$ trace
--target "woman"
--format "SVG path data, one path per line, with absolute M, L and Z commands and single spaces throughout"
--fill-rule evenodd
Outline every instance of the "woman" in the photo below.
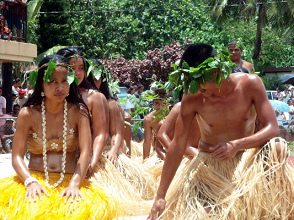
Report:
M 105 157 L 113 163 L 126 180 L 130 182 L 136 189 L 139 193 L 144 199 L 151 199 L 154 195 L 154 190 L 156 187 L 155 179 L 153 177 L 142 165 L 131 159 L 125 154 L 124 145 L 124 112 L 123 108 L 117 103 L 111 95 L 108 85 L 106 73 L 102 71 L 100 75 L 94 76 L 93 86 L 96 86 L 105 96 L 108 101 L 110 112 L 110 128 L 109 132 L 111 140 L 108 146 L 104 149 Z M 101 64 L 97 59 L 91 59 L 96 67 L 100 66 Z
M 75 72 L 75 74 L 78 79 L 78 83 L 79 91 L 90 112 L 92 118 L 93 124 L 93 155 L 88 172 L 87 176 L 92 175 L 94 169 L 97 165 L 100 157 L 104 148 L 107 144 L 109 137 L 108 130 L 109 132 L 109 108 L 106 100 L 103 94 L 97 91 L 86 79 L 85 64 L 84 60 L 83 55 L 80 51 L 75 48 L 65 48 L 58 50 L 57 54 L 64 56 L 68 61 Z
M 73 83 L 74 75 L 69 74 L 69 64 L 64 57 L 57 55 L 46 56 L 40 63 L 38 73 L 32 73 L 30 82 L 36 82 L 35 90 L 19 113 L 12 154 L 12 163 L 17 175 L 0 180 L 1 197 L 0 202 L 0 219 L 39 219 L 44 216 L 47 220 L 52 218 L 76 219 L 109 219 L 117 216 L 116 202 L 105 194 L 101 188 L 84 179 L 89 165 L 91 140 L 90 116 L 87 107 L 78 94 L 77 86 Z M 27 149 L 30 153 L 28 168 L 23 159 Z

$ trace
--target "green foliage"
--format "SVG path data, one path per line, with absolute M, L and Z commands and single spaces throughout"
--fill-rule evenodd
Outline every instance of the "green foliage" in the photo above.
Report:
M 265 86 L 266 90 L 276 90 L 277 87 L 282 87 L 281 85 L 281 81 L 278 76 L 265 76 L 261 78 L 263 79 L 262 80 Z
M 232 72 L 232 67 L 237 65 L 231 61 L 229 57 L 229 53 L 225 50 L 218 52 L 217 56 L 209 58 L 196 67 L 191 67 L 184 61 L 180 67 L 179 62 L 172 65 L 174 67 L 174 71 L 169 75 L 169 82 L 175 86 L 174 91 L 175 98 L 178 98 L 178 95 L 182 90 L 186 95 L 188 92 L 192 95 L 198 92 L 200 85 L 205 85 L 206 82 L 212 81 L 215 76 L 214 81 L 220 89 L 221 81 L 223 79 L 227 79 Z M 218 69 L 217 71 L 213 71 L 214 69 Z

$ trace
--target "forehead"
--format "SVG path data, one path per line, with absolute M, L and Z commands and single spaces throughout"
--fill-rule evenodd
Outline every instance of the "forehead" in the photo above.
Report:
M 164 101 L 161 99 L 154 99 L 154 103 L 162 103 Z
M 79 57 L 74 57 L 69 60 L 69 63 L 72 65 L 76 65 L 81 66 L 79 65 L 84 65 L 83 59 L 82 58 L 78 56 Z
M 57 66 L 53 72 L 52 75 L 53 78 L 57 78 L 61 77 L 59 78 L 66 77 L 68 75 L 68 71 L 67 67 L 63 66 Z

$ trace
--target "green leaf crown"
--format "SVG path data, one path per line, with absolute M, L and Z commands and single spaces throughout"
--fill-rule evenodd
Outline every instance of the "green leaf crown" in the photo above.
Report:
M 74 82 L 78 85 L 78 79 L 75 75 L 75 73 L 72 69 L 69 64 L 63 63 L 57 63 L 57 64 L 51 59 L 48 64 L 45 64 L 40 67 L 36 70 L 30 71 L 29 79 L 30 85 L 36 86 L 35 85 L 37 80 L 38 72 L 40 69 L 45 68 L 43 79 L 47 84 L 51 81 L 52 77 L 52 75 L 57 66 L 63 66 L 67 68 L 68 68 L 69 72 L 67 77 L 67 81 L 70 85 L 73 81 Z
M 169 74 L 169 80 L 170 84 L 174 85 L 174 89 L 172 92 L 173 96 L 177 98 L 179 97 L 181 91 L 183 91 L 186 95 L 188 92 L 192 95 L 198 92 L 200 85 L 205 85 L 206 82 L 211 82 L 215 74 L 214 82 L 215 82 L 218 88 L 220 88 L 221 82 L 224 79 L 228 79 L 230 74 L 232 73 L 232 67 L 236 66 L 236 64 L 232 62 L 230 58 L 230 54 L 225 50 L 220 50 L 215 57 L 210 57 L 196 67 L 191 67 L 184 61 L 180 67 L 180 60 L 176 61 L 176 63 L 171 65 L 175 70 Z M 218 69 L 218 71 L 213 71 L 214 69 Z

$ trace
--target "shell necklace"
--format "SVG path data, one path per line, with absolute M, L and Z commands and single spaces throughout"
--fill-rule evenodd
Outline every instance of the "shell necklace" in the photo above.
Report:
M 68 109 L 67 106 L 67 102 L 65 98 L 64 103 L 64 110 L 63 129 L 63 147 L 62 166 L 62 171 L 60 174 L 60 178 L 57 182 L 52 185 L 49 184 L 49 179 L 47 163 L 47 159 L 46 138 L 46 126 L 45 107 L 44 100 L 43 98 L 41 106 L 42 122 L 42 132 L 43 152 L 43 159 L 44 169 L 46 180 L 46 185 L 51 188 L 56 187 L 63 181 L 65 172 L 66 157 L 67 141 L 66 143 L 67 125 L 67 113 Z

